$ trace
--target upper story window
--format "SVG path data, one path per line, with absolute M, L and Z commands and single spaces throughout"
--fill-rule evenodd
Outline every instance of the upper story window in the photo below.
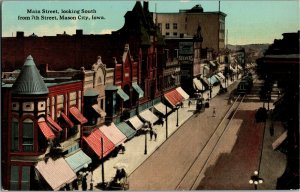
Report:
M 171 34 L 168 32 L 166 32 L 166 36 L 169 36 Z
M 30 152 L 28 151 L 33 151 L 34 135 L 34 124 L 32 120 L 30 119 L 25 119 L 23 122 L 23 137 L 22 139 L 23 151 Z
M 19 123 L 17 119 L 15 118 L 13 118 L 12 121 L 12 130 L 11 130 L 12 132 L 11 137 L 12 135 L 11 142 L 11 151 L 18 151 L 19 149 Z
M 177 23 L 173 23 L 173 29 L 177 29 Z
M 168 23 L 166 23 L 165 26 L 166 29 L 170 29 L 170 24 Z

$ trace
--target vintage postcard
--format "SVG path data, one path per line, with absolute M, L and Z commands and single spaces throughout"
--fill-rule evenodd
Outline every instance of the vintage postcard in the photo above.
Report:
M 1 182 L 3 190 L 43 191 L 48 190 L 137 190 L 141 191 L 212 190 L 282 190 L 299 189 L 299 5 L 299 1 L 238 1 L 155 0 L 95 1 L 7 1 L 1 3 L 2 28 L 1 33 Z

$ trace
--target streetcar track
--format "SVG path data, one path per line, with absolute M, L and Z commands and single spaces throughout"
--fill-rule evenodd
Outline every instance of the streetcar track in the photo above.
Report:
M 181 185 L 184 184 L 183 182 L 186 178 L 188 174 L 191 170 L 194 165 L 196 164 L 204 149 L 206 149 L 206 148 L 210 141 L 212 141 L 213 136 L 216 135 L 218 136 L 218 138 L 215 144 L 213 144 L 213 147 L 205 161 L 203 166 L 201 168 L 193 182 L 191 187 L 188 189 L 191 190 L 194 188 L 197 181 L 203 170 L 207 164 L 211 156 L 219 142 L 225 132 L 229 126 L 232 120 L 240 105 L 243 101 L 245 97 L 245 94 L 243 97 L 239 102 L 240 103 L 237 103 L 240 97 L 242 95 L 238 95 L 234 102 L 231 106 L 227 111 L 223 118 L 217 126 L 213 133 L 211 134 L 209 139 L 207 140 L 205 144 L 199 152 L 195 158 L 192 162 L 188 169 L 180 180 L 175 189 L 178 190 Z M 221 126 L 224 122 L 226 119 L 229 120 L 227 124 L 225 124 L 225 128 L 222 130 L 220 135 L 217 135 L 218 134 L 217 132 L 222 128 Z M 237 106 L 234 110 L 234 106 L 237 104 Z M 232 113 L 233 111 L 233 115 L 231 115 Z M 230 120 L 229 118 L 230 116 Z

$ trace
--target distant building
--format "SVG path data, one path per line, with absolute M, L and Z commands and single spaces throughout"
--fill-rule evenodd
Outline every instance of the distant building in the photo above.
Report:
M 197 28 L 200 25 L 202 29 L 202 33 L 203 39 L 202 47 L 212 49 L 217 53 L 221 50 L 225 48 L 225 20 L 226 14 L 222 12 L 205 12 L 201 6 L 202 5 L 195 5 L 194 7 L 188 10 L 180 10 L 176 13 L 154 13 L 153 18 L 160 28 L 162 35 L 166 37 L 182 38 L 183 37 L 192 37 L 196 34 Z

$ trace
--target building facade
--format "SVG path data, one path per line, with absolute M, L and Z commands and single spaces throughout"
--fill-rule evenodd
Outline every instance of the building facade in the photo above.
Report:
M 153 19 L 157 22 L 163 36 L 168 37 L 192 37 L 196 34 L 198 25 L 200 25 L 202 29 L 203 42 L 202 45 L 203 48 L 213 49 L 217 54 L 220 50 L 225 48 L 225 22 L 226 14 L 222 12 L 205 12 L 201 6 L 202 5 L 197 5 L 192 8 L 188 10 L 180 10 L 176 13 L 154 13 Z

